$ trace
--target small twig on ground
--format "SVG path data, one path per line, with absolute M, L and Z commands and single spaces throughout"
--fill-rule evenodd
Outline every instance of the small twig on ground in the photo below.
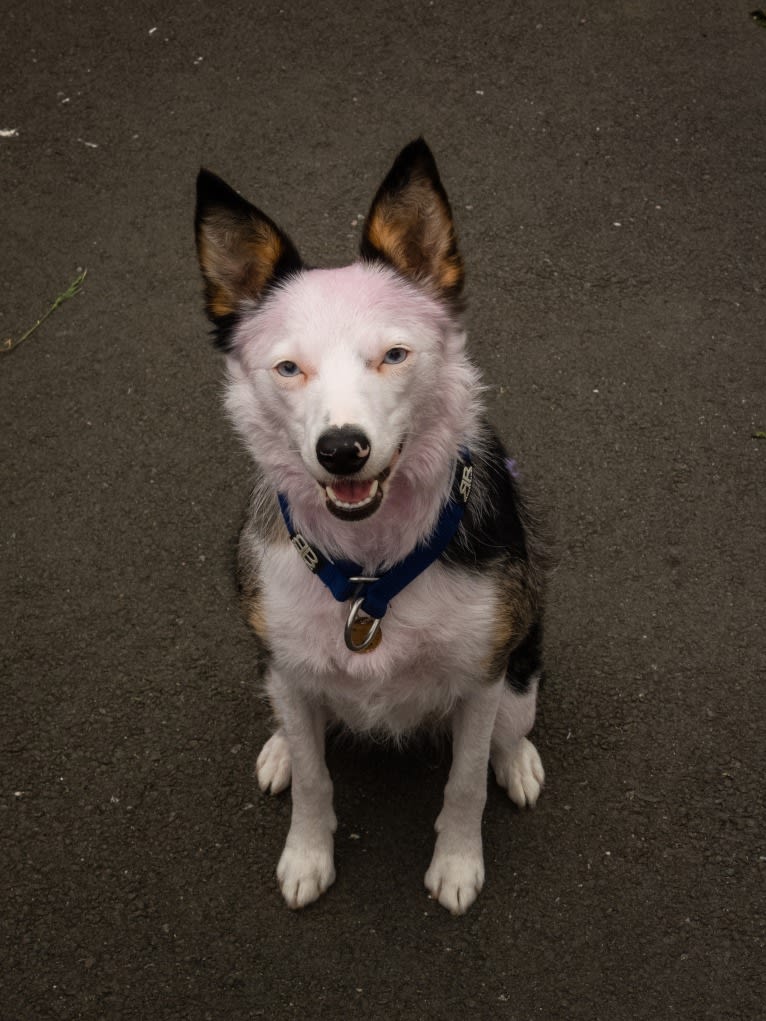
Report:
M 75 296 L 81 288 L 85 280 L 87 273 L 87 268 L 76 277 L 65 291 L 58 295 L 53 303 L 42 316 L 24 334 L 14 341 L 11 337 L 6 339 L 0 345 L 0 352 L 8 353 L 14 350 L 25 340 L 34 333 L 51 314 L 64 302 Z

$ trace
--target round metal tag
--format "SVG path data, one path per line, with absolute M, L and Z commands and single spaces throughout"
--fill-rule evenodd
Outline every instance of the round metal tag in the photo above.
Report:
M 382 631 L 379 626 L 375 629 L 377 622 L 374 618 L 364 617 L 356 617 L 348 626 L 346 635 L 347 639 L 347 645 L 351 651 L 361 653 L 370 652 L 378 647 L 382 639 Z

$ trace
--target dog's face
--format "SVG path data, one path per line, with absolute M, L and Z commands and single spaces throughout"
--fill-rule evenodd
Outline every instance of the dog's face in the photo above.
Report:
M 238 354 L 234 365 L 233 416 L 240 425 L 247 415 L 246 437 L 257 446 L 258 459 L 280 474 L 297 471 L 313 478 L 326 510 L 342 520 L 361 520 L 375 513 L 382 504 L 391 477 L 412 433 L 420 437 L 430 433 L 428 392 L 444 374 L 447 323 L 435 303 L 384 266 L 359 264 L 336 270 L 314 270 L 297 275 L 272 292 L 260 308 L 243 320 L 237 335 Z
M 260 464 L 292 499 L 341 521 L 360 522 L 375 516 L 393 494 L 436 485 L 436 476 L 454 455 L 454 435 L 465 427 L 473 405 L 466 396 L 475 377 L 463 354 L 464 336 L 458 320 L 463 276 L 449 205 L 428 147 L 420 140 L 402 151 L 376 196 L 364 227 L 360 262 L 341 269 L 306 269 L 291 241 L 270 219 L 205 170 L 198 178 L 197 237 L 200 261 L 207 288 L 207 307 L 229 361 L 228 411 Z

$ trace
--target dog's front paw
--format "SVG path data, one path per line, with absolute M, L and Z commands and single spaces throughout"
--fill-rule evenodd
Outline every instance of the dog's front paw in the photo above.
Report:
M 476 899 L 483 886 L 485 874 L 481 849 L 449 852 L 441 851 L 437 840 L 437 846 L 431 863 L 425 877 L 425 884 L 431 896 L 454 915 L 460 915 L 466 912 Z
M 545 775 L 540 756 L 535 747 L 528 739 L 523 738 L 514 744 L 511 753 L 504 749 L 492 749 L 491 762 L 498 784 L 505 789 L 513 802 L 521 808 L 535 806 L 543 786 Z
M 293 909 L 299 909 L 314 901 L 331 886 L 335 879 L 332 837 L 328 841 L 308 842 L 292 840 L 289 836 L 277 868 L 277 876 L 283 896 L 288 906 Z
M 288 743 L 286 738 L 281 730 L 277 730 L 266 742 L 258 757 L 256 764 L 256 777 L 261 790 L 273 794 L 278 794 L 289 786 L 291 779 L 291 758 Z

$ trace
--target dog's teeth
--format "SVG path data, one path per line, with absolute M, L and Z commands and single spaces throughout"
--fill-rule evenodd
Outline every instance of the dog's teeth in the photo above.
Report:
M 340 500 L 330 485 L 325 487 L 327 495 L 334 504 L 343 509 L 354 509 L 363 507 L 370 503 L 375 498 L 379 485 L 377 479 L 372 482 L 369 494 L 362 500 L 355 503 L 351 503 L 346 501 Z

